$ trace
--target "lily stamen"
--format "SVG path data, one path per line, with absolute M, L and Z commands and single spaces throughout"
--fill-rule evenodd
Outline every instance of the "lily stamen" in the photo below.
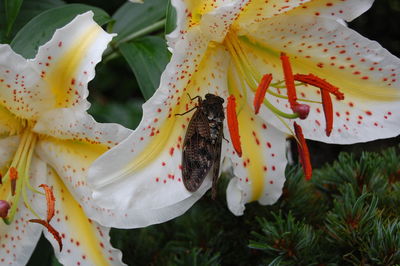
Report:
M 331 98 L 329 92 L 321 89 L 322 104 L 323 106 L 324 114 L 326 123 L 326 127 L 325 131 L 327 136 L 329 137 L 331 133 L 333 126 L 333 107 Z
M 59 245 L 60 251 L 61 253 L 63 245 L 62 243 L 62 239 L 58 231 L 47 222 L 45 220 L 39 219 L 32 219 L 28 222 L 37 223 L 43 225 L 53 236 L 58 243 Z
M 255 115 L 256 113 L 257 115 L 265 97 L 265 95 L 270 84 L 272 80 L 272 74 L 265 74 L 262 78 L 258 87 L 256 91 L 253 103 L 255 111 Z
M 45 184 L 42 184 L 38 187 L 42 187 L 45 191 L 46 200 L 47 204 L 47 222 L 50 222 L 54 215 L 55 205 L 55 197 L 52 190 L 49 186 Z
M 297 74 L 293 76 L 295 80 L 320 88 L 323 108 L 326 123 L 326 127 L 325 131 L 327 136 L 330 136 L 333 126 L 333 106 L 331 98 L 330 93 L 334 94 L 338 100 L 344 100 L 344 94 L 338 90 L 339 88 L 331 84 L 325 80 L 316 76 L 312 74 L 305 75 L 303 74 Z
M 42 225 L 51 233 L 58 243 L 60 248 L 60 252 L 62 249 L 62 239 L 59 233 L 54 227 L 50 225 L 50 222 L 54 216 L 55 203 L 55 199 L 52 188 L 45 184 L 41 184 L 39 187 L 43 188 L 45 192 L 47 205 L 47 218 L 46 220 L 40 219 L 33 219 L 29 220 L 29 222 L 41 224 Z
M 312 74 L 295 74 L 294 77 L 295 80 L 298 81 L 314 86 L 333 94 L 336 96 L 338 100 L 342 100 L 344 99 L 344 95 L 343 93 L 339 91 L 339 88 L 331 84 L 325 80 L 316 76 Z
M 294 80 L 295 81 L 290 63 L 289 58 L 284 52 L 282 52 L 280 57 L 282 64 L 283 71 L 287 90 L 288 100 L 290 104 L 291 109 L 292 109 L 298 104 L 297 102 L 297 98 L 295 84 Z
M 10 167 L 9 170 L 9 175 L 11 183 L 11 192 L 12 196 L 15 196 L 16 184 L 16 183 L 18 176 L 18 172 L 16 168 L 14 167 Z
M 300 162 L 303 168 L 304 173 L 306 178 L 306 180 L 310 180 L 312 175 L 312 166 L 311 164 L 309 150 L 302 132 L 302 128 L 295 122 L 294 123 L 294 127 L 297 143 L 298 150 L 300 159 Z
M 243 156 L 242 155 L 242 151 L 240 139 L 239 129 L 237 116 L 236 109 L 236 104 L 235 97 L 234 95 L 230 95 L 227 100 L 228 100 L 227 105 L 227 122 L 229 131 L 231 138 L 232 144 L 235 150 L 239 157 Z

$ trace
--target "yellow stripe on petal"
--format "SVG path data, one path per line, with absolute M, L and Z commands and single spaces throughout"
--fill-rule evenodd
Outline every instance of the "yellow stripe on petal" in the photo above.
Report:
M 254 118 L 251 114 L 252 110 L 250 109 L 248 105 L 245 105 L 241 112 L 238 115 L 239 130 L 241 138 L 243 151 L 242 156 L 243 160 L 244 168 L 247 169 L 248 177 L 251 182 L 252 194 L 252 201 L 257 200 L 261 197 L 264 189 L 265 169 L 264 170 L 265 160 L 259 138 L 257 135 L 261 130 L 255 127 L 256 123 L 253 124 Z M 248 125 L 250 124 L 254 126 Z
M 10 179 L 7 179 L 7 181 L 3 183 L 0 187 L 0 199 L 3 200 L 8 200 L 9 197 L 11 193 L 11 190 Z
M 186 1 L 189 12 L 188 16 L 190 17 L 189 23 L 189 27 L 192 26 L 196 25 L 200 22 L 203 15 L 210 12 L 214 9 L 218 7 L 218 6 L 215 0 L 196 0 L 192 1 Z
M 24 127 L 24 120 L 21 119 L 17 117 L 13 114 L 6 108 L 4 106 L 0 105 L 0 136 L 3 135 L 14 135 L 22 131 Z
M 55 209 L 65 216 L 57 219 L 57 213 L 51 224 L 57 220 L 56 228 L 62 233 L 64 247 L 63 252 L 75 257 L 74 259 L 81 262 L 89 262 L 90 265 L 110 265 L 110 260 L 106 250 L 103 249 L 103 245 L 94 226 L 93 222 L 88 219 L 82 208 L 69 192 L 55 172 L 51 173 L 54 178 L 52 183 L 56 196 L 56 203 L 59 210 Z M 68 246 L 72 244 L 72 248 Z M 65 258 L 69 261 L 71 259 Z
M 174 152 L 175 146 L 168 147 L 167 144 L 170 143 L 175 143 L 182 131 L 180 127 L 176 126 L 178 120 L 182 120 L 182 118 L 170 117 L 172 118 L 167 118 L 165 122 L 160 126 L 160 131 L 157 135 L 152 138 L 144 150 L 119 173 L 116 174 L 121 176 L 141 170 L 150 164 L 166 149 L 170 149 L 170 155 L 172 156 Z M 176 114 L 182 113 L 185 111 L 174 111 L 171 113 Z M 179 110 L 179 108 L 175 108 L 174 110 Z
M 400 96 L 400 91 L 396 88 L 393 80 L 393 85 L 387 86 L 388 78 L 379 77 L 380 73 L 374 73 L 370 70 L 375 68 L 364 63 L 365 59 L 361 59 L 357 62 L 346 60 L 353 55 L 344 54 L 338 49 L 326 54 L 319 52 L 312 53 L 311 51 L 305 56 L 298 52 L 294 51 L 292 46 L 291 51 L 287 48 L 280 50 L 280 46 L 285 44 L 285 41 L 278 45 L 270 41 L 263 42 L 255 37 L 240 36 L 239 39 L 249 56 L 254 56 L 254 64 L 261 69 L 268 67 L 273 67 L 278 70 L 274 73 L 274 79 L 281 78 L 280 69 L 279 55 L 281 51 L 286 52 L 291 59 L 292 66 L 294 73 L 301 73 L 305 74 L 312 73 L 327 80 L 338 88 L 346 95 L 362 100 L 374 101 L 391 102 L 399 100 Z M 309 45 L 318 47 L 316 43 Z
M 56 107 L 68 107 L 74 104 L 74 99 L 76 95 L 73 87 L 81 85 L 76 83 L 76 79 L 74 77 L 77 73 L 80 66 L 86 55 L 88 50 L 92 47 L 93 43 L 101 32 L 101 28 L 96 25 L 92 25 L 87 31 L 83 32 L 79 38 L 76 38 L 74 45 L 61 56 L 59 60 L 55 62 L 55 66 L 53 70 L 46 78 L 52 91 L 56 97 Z

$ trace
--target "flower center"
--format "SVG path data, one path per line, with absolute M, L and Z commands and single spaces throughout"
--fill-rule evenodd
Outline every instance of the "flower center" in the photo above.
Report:
M 295 122 L 292 129 L 284 119 L 307 119 L 311 107 L 307 103 L 321 104 L 323 108 L 326 122 L 326 135 L 330 136 L 333 126 L 333 106 L 331 98 L 331 94 L 335 96 L 339 100 L 344 100 L 344 94 L 336 87 L 325 80 L 312 74 L 293 74 L 289 58 L 285 53 L 281 52 L 280 57 L 284 79 L 273 82 L 273 77 L 271 73 L 260 74 L 247 55 L 245 48 L 241 42 L 242 37 L 238 37 L 234 29 L 227 34 L 223 43 L 229 52 L 233 62 L 228 71 L 228 89 L 230 95 L 234 95 L 239 101 L 238 114 L 246 103 L 247 105 L 247 89 L 254 93 L 254 99 L 253 103 L 255 113 L 258 114 L 262 105 L 269 109 L 288 129 L 295 137 L 298 143 L 299 153 L 301 156 L 301 161 L 308 180 L 311 176 L 311 167 L 308 149 L 302 133 L 301 127 Z M 297 98 L 296 90 L 298 86 L 311 85 L 320 89 L 321 101 L 317 101 Z M 292 113 L 289 113 L 276 107 L 265 97 L 266 93 L 278 98 L 287 100 Z M 235 132 L 235 138 L 239 138 L 239 134 L 236 129 L 229 132 Z M 286 91 L 286 95 L 281 94 L 281 90 Z
M 44 184 L 39 185 L 44 189 L 45 193 L 40 192 L 31 186 L 29 172 L 33 155 L 38 139 L 38 135 L 31 130 L 32 126 L 23 121 L 24 129 L 20 132 L 21 136 L 20 142 L 9 167 L 4 177 L 0 176 L 0 216 L 3 220 L 5 224 L 10 225 L 14 219 L 17 212 L 19 203 L 22 197 L 23 202 L 26 207 L 37 219 L 30 219 L 29 222 L 41 224 L 51 233 L 58 242 L 61 250 L 62 248 L 62 241 L 59 233 L 49 224 L 54 215 L 55 198 L 51 188 Z M 45 196 L 47 204 L 47 219 L 42 219 L 31 206 L 27 194 L 27 189 L 28 189 L 35 193 Z M 9 190 L 6 186 L 10 186 Z
M 34 150 L 38 138 L 36 134 L 31 131 L 29 127 L 25 127 L 21 135 L 21 138 L 13 159 L 6 173 L 2 179 L 1 185 L 2 187 L 10 185 L 10 191 L 3 187 L 0 196 L 5 198 L 0 198 L 0 200 L 5 200 L 10 203 L 10 208 L 6 216 L 2 217 L 5 224 L 10 224 L 14 219 L 19 201 L 22 199 L 26 207 L 37 217 L 39 217 L 30 205 L 27 197 L 26 188 L 27 188 L 37 193 L 43 194 L 32 187 L 29 180 L 29 171 Z

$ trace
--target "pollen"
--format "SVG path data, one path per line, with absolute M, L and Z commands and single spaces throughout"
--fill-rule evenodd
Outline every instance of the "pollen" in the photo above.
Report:
M 327 136 L 329 137 L 332 131 L 333 125 L 333 107 L 331 98 L 329 92 L 321 89 L 322 102 L 324 113 L 326 125 L 326 127 L 325 131 Z
M 295 121 L 294 123 L 294 127 L 297 141 L 297 145 L 300 159 L 300 162 L 303 168 L 304 173 L 306 178 L 306 180 L 310 180 L 312 175 L 312 166 L 311 164 L 309 150 L 303 134 L 302 129 Z
M 16 183 L 18 176 L 18 172 L 16 168 L 14 167 L 10 167 L 9 170 L 9 175 L 11 183 L 11 193 L 13 197 L 15 194 L 16 187 Z
M 42 184 L 38 187 L 42 187 L 45 191 L 46 200 L 47 204 L 47 222 L 50 222 L 54 215 L 55 205 L 55 199 L 52 188 L 45 184 Z
M 295 86 L 294 80 L 295 81 L 293 74 L 291 65 L 289 59 L 289 58 L 286 54 L 282 52 L 280 57 L 282 64 L 283 71 L 287 90 L 288 100 L 290 104 L 291 109 L 293 109 L 297 104 L 297 98 Z
M 239 129 L 237 116 L 236 109 L 236 102 L 235 97 L 236 96 L 232 95 L 228 97 L 227 110 L 227 121 L 228 127 L 232 142 L 232 144 L 235 150 L 239 157 L 243 156 L 242 155 L 242 151 L 240 139 Z
M 260 83 L 256 91 L 253 104 L 254 104 L 255 114 L 258 114 L 262 103 L 265 97 L 265 95 L 270 84 L 272 80 L 272 74 L 265 74 L 262 78 Z
M 294 76 L 294 80 L 302 82 L 316 87 L 329 92 L 330 93 L 334 94 L 337 98 L 338 100 L 342 100 L 344 99 L 344 95 L 343 93 L 339 91 L 339 88 L 326 81 L 327 80 L 318 77 L 312 74 L 306 74 L 308 75 L 302 74 L 297 74 L 295 75 Z

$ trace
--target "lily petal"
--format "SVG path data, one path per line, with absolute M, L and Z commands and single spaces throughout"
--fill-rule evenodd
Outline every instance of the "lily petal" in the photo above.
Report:
M 200 30 L 195 26 L 200 26 L 201 30 L 208 40 L 220 42 L 223 40 L 232 23 L 236 20 L 243 8 L 249 0 L 233 0 L 229 1 L 217 0 L 205 0 L 199 1 L 187 0 L 181 1 L 175 0 L 177 1 L 172 1 L 172 5 L 177 9 L 177 28 L 167 37 L 169 46 L 173 51 L 177 42 L 181 39 L 186 39 L 187 33 L 193 30 L 196 31 Z
M 27 60 L 13 52 L 8 45 L 0 45 L 0 98 L 7 109 L 20 117 L 28 119 L 36 119 L 42 112 L 55 108 L 77 106 L 85 110 L 89 108 L 89 104 L 86 100 L 88 93 L 87 84 L 94 76 L 94 67 L 101 59 L 101 55 L 113 35 L 108 34 L 97 24 L 92 19 L 94 13 L 88 12 L 77 17 L 63 28 L 57 30 L 50 41 L 40 47 L 37 56 L 32 60 Z M 11 68 L 9 62 L 13 62 Z
M 76 112 L 70 109 L 58 109 L 47 113 L 41 117 L 33 130 L 42 135 L 38 142 L 36 152 L 50 165 L 55 169 L 73 195 L 83 206 L 91 218 L 100 220 L 107 219 L 111 220 L 115 218 L 112 211 L 100 208 L 92 202 L 91 197 L 92 190 L 88 187 L 86 178 L 88 169 L 95 159 L 101 155 L 106 151 L 127 137 L 131 131 L 116 124 L 104 124 L 96 123 L 91 116 L 85 113 Z
M 321 78 L 325 79 L 340 89 L 345 95 L 345 101 L 332 100 L 335 114 L 333 131 L 330 137 L 325 135 L 324 117 L 321 104 L 310 103 L 311 109 L 309 117 L 305 120 L 299 122 L 303 128 L 305 137 L 330 143 L 351 143 L 395 136 L 399 133 L 399 107 L 394 102 L 400 99 L 400 83 L 397 72 L 400 67 L 400 60 L 392 55 L 378 44 L 363 37 L 357 33 L 335 21 L 323 18 L 298 16 L 292 17 L 289 23 L 282 18 L 271 19 L 258 29 L 257 36 L 253 35 L 248 39 L 242 38 L 243 43 L 252 47 L 254 52 L 252 58 L 259 68 L 268 73 L 275 72 L 279 73 L 279 51 L 285 51 L 292 59 L 292 65 L 294 73 L 313 73 Z M 308 86 L 298 88 L 299 97 L 321 102 L 319 89 Z M 285 126 L 269 110 L 261 108 L 261 115 L 269 122 L 285 132 Z M 271 102 L 278 105 L 283 110 L 290 113 L 287 101 L 269 96 Z M 262 62 L 258 59 L 262 55 L 266 61 Z M 275 78 L 282 80 L 278 73 Z
M 2 222 L 0 224 L 0 265 L 6 265 L 10 264 L 15 265 L 25 265 L 29 259 L 40 237 L 43 228 L 39 225 L 30 223 L 29 220 L 34 217 L 30 211 L 26 207 L 23 200 L 20 200 L 17 212 L 12 223 L 9 226 Z M 30 181 L 32 186 L 36 187 L 45 181 L 46 171 L 45 165 L 41 160 L 34 156 L 30 172 L 31 176 Z M 45 215 L 45 209 L 43 208 L 45 200 L 43 196 L 36 194 L 35 196 L 30 190 L 26 190 L 31 205 L 39 215 Z M 9 194 L 10 184 L 5 184 L 1 187 L 0 194 L 0 199 L 6 199 Z
M 256 25 L 263 21 L 268 19 L 291 11 L 294 9 L 303 7 L 307 2 L 313 2 L 313 0 L 299 0 L 283 1 L 279 0 L 265 1 L 259 1 L 253 0 L 248 3 L 244 8 L 243 12 L 241 12 L 240 16 L 236 23 L 237 24 L 244 28 L 248 27 L 252 25 Z
M 108 123 L 104 124 L 96 122 L 91 115 L 72 108 L 61 108 L 59 109 L 54 109 L 43 114 L 39 119 L 33 129 L 34 132 L 59 139 L 63 139 L 78 142 L 83 142 L 95 144 L 102 144 L 106 146 L 104 148 L 109 149 L 127 137 L 132 131 L 118 124 Z
M 24 58 L 14 52 L 9 45 L 0 45 L 0 100 L 2 103 L 2 107 L 22 118 L 34 118 L 44 109 L 50 108 L 53 102 L 53 98 L 49 91 L 44 88 L 44 82 L 40 79 L 40 75 L 36 71 Z
M 0 173 L 2 173 L 3 167 L 7 167 L 8 165 L 11 161 L 14 154 L 17 149 L 19 141 L 19 136 L 12 136 L 10 137 L 0 138 Z
M 373 4 L 374 0 L 353 0 L 349 1 L 335 0 L 314 0 L 305 3 L 295 10 L 291 11 L 290 15 L 299 15 L 308 16 L 312 15 L 317 16 L 330 18 L 335 20 L 340 19 L 347 21 L 351 21 L 359 16 L 368 10 Z
M 114 226 L 123 227 L 142 227 L 157 222 L 169 220 L 186 211 L 210 186 L 210 181 L 207 177 L 201 188 L 194 193 L 187 192 L 182 182 L 181 164 L 182 158 L 181 151 L 185 132 L 192 113 L 176 117 L 176 114 L 181 114 L 193 107 L 195 103 L 190 101 L 187 92 L 192 97 L 205 94 L 206 92 L 227 94 L 227 90 L 219 90 L 226 87 L 227 64 L 229 63 L 227 51 L 220 45 L 213 45 L 205 53 L 204 57 L 198 58 L 197 53 L 203 49 L 200 42 L 200 48 L 189 54 L 185 57 L 181 54 L 175 54 L 162 77 L 160 87 L 151 99 L 143 105 L 143 118 L 137 129 L 122 143 L 97 160 L 90 169 L 88 179 L 95 192 L 93 196 L 100 206 L 111 209 L 123 218 L 113 222 Z M 199 45 L 193 42 L 188 45 Z M 196 72 L 193 71 L 194 67 L 198 68 Z M 113 160 L 117 155 L 119 160 Z M 104 224 L 108 221 L 100 221 Z M 176 67 L 180 69 L 176 72 Z
M 87 85 L 90 80 L 92 80 L 95 74 L 95 66 L 101 59 L 101 55 L 114 35 L 106 33 L 93 19 L 93 12 L 90 11 L 76 17 L 69 23 L 55 32 L 51 40 L 39 48 L 38 52 L 35 58 L 30 62 L 33 66 L 41 75 L 43 80 L 55 99 L 54 105 L 58 108 L 67 107 L 78 106 L 84 110 L 88 110 L 89 104 L 86 100 L 88 94 Z
M 55 204 L 55 215 L 51 221 L 51 225 L 61 234 L 63 247 L 60 253 L 58 244 L 50 233 L 44 230 L 44 234 L 48 240 L 52 243 L 57 257 L 60 262 L 65 265 L 126 265 L 122 263 L 122 253 L 118 250 L 113 248 L 110 243 L 109 228 L 106 228 L 87 218 L 86 214 L 78 203 L 70 193 L 51 166 L 48 170 L 48 184 L 52 186 L 54 194 L 56 199 Z
M 8 135 L 6 136 L 14 135 L 20 132 L 23 128 L 23 123 L 12 113 L 5 107 L 0 104 L 0 122 L 1 120 L 0 129 L 0 136 L 3 135 Z
M 260 204 L 266 205 L 275 203 L 282 193 L 282 189 L 285 179 L 284 173 L 287 162 L 284 151 L 286 148 L 286 134 L 269 125 L 257 115 L 254 114 L 254 110 L 250 109 L 250 105 L 244 104 L 238 115 L 239 130 L 242 143 L 242 157 L 237 156 L 231 145 L 227 145 L 227 155 L 231 160 L 233 164 L 234 176 L 229 183 L 227 190 L 227 198 L 228 208 L 236 215 L 242 215 L 245 208 L 245 203 L 258 200 Z

